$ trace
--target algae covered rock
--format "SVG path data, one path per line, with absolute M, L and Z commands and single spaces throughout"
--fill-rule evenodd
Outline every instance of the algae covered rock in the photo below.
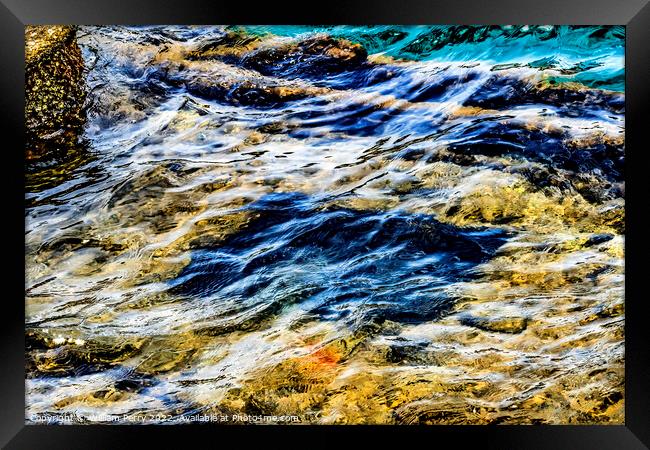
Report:
M 76 31 L 73 26 L 27 26 L 25 30 L 25 82 L 26 158 L 30 160 L 39 159 L 47 155 L 64 154 L 70 149 L 76 146 L 80 130 L 85 120 L 83 106 L 85 99 L 84 72 L 83 61 L 80 49 L 76 41 Z

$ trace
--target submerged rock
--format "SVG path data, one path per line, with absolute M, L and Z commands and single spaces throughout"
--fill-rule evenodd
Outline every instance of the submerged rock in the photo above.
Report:
M 211 305 L 219 305 L 221 317 L 228 317 L 228 325 L 218 322 L 218 334 L 249 328 L 249 318 L 256 324 L 290 304 L 310 302 L 309 311 L 324 320 L 343 320 L 356 329 L 376 320 L 390 320 L 401 323 L 418 323 L 439 318 L 454 302 L 440 287 L 441 280 L 473 278 L 471 268 L 489 259 L 508 238 L 507 231 L 470 228 L 460 229 L 423 215 L 395 215 L 333 207 L 324 210 L 315 208 L 307 196 L 296 194 L 272 194 L 241 209 L 250 219 L 237 232 L 224 235 L 219 241 L 203 243 L 193 255 L 190 263 L 177 278 L 169 282 L 171 294 L 185 297 L 210 299 Z M 398 294 L 383 288 L 394 279 L 408 280 Z M 302 267 L 289 278 L 284 275 L 289 267 Z M 277 242 L 278 246 L 263 248 L 263 242 Z M 241 299 L 235 305 L 229 298 Z M 371 295 L 373 301 L 363 301 Z
M 374 61 L 368 61 L 368 52 L 363 45 L 326 34 L 319 34 L 298 40 L 290 39 L 267 38 L 247 33 L 241 30 L 229 30 L 219 37 L 202 44 L 185 55 L 186 61 L 217 61 L 229 64 L 239 69 L 246 69 L 265 76 L 295 80 L 300 79 L 314 81 L 319 85 L 345 89 L 376 84 L 391 78 L 395 75 L 394 65 L 389 70 Z M 345 76 L 337 77 L 340 73 Z
M 67 26 L 27 26 L 25 33 L 26 47 L 25 90 L 26 97 L 25 116 L 27 133 L 26 156 L 29 160 L 38 159 L 54 153 L 65 154 L 76 146 L 81 128 L 85 121 L 83 106 L 85 99 L 85 90 L 83 80 L 83 61 L 80 49 L 77 44 L 75 27 Z
M 310 86 L 304 83 L 295 82 L 263 76 L 256 72 L 227 64 L 219 61 L 196 61 L 186 60 L 176 61 L 172 58 L 168 59 L 161 58 L 161 62 L 150 75 L 151 80 L 158 80 L 175 87 L 183 86 L 191 94 L 201 98 L 242 106 L 251 106 L 261 108 L 273 108 L 287 102 L 327 93 L 326 89 Z
M 252 52 L 243 58 L 243 66 L 256 70 L 265 75 L 289 75 L 297 71 L 304 73 L 308 72 L 321 74 L 326 73 L 337 73 L 358 66 L 366 61 L 367 52 L 363 46 L 343 39 L 336 39 L 326 35 L 324 36 L 315 36 L 297 43 L 293 43 L 282 46 L 262 48 Z
M 130 337 L 119 338 L 106 336 L 99 336 L 89 340 L 76 337 L 74 333 L 67 333 L 70 335 L 58 334 L 52 331 L 34 328 L 26 331 L 26 362 L 29 376 L 45 375 L 50 376 L 68 376 L 74 374 L 94 373 L 116 365 L 139 353 L 145 342 L 144 338 Z
M 232 59 L 237 60 L 243 53 L 251 50 L 259 46 L 261 39 L 259 36 L 248 34 L 240 30 L 228 30 L 221 36 L 201 45 L 198 49 L 191 51 L 187 56 L 188 61 L 189 60 L 219 59 L 228 61 Z
M 517 317 L 489 318 L 466 315 L 460 318 L 461 324 L 481 329 L 486 331 L 490 331 L 504 333 L 516 334 L 520 333 L 526 329 L 528 320 L 527 318 Z
M 465 106 L 476 106 L 488 109 L 503 109 L 515 104 L 524 105 L 543 104 L 557 107 L 559 112 L 567 116 L 586 115 L 590 107 L 596 110 L 604 110 L 616 113 L 623 113 L 625 107 L 623 94 L 594 89 L 589 89 L 579 86 L 556 85 L 542 82 L 535 84 L 509 76 L 494 75 L 485 82 L 482 87 L 466 99 L 464 103 Z
M 301 41 L 271 45 L 256 36 L 237 31 L 229 31 L 222 36 L 188 52 L 176 49 L 165 49 L 156 56 L 154 69 L 148 75 L 150 79 L 160 81 L 175 87 L 184 86 L 190 93 L 199 97 L 235 105 L 271 108 L 292 101 L 329 93 L 329 89 L 310 85 L 299 80 L 320 77 L 325 74 L 334 74 L 366 67 L 367 52 L 363 46 L 343 39 L 338 39 L 325 35 L 318 35 Z

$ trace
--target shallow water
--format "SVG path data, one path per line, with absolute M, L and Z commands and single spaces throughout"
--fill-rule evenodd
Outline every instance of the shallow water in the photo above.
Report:
M 177 422 L 200 413 L 230 417 L 295 416 L 299 423 L 623 423 L 624 386 L 624 32 L 622 27 L 81 27 L 77 38 L 86 64 L 87 120 L 77 150 L 62 159 L 30 162 L 27 171 L 26 248 L 27 422 L 36 422 L 38 413 L 65 424 L 73 414 L 80 422 Z

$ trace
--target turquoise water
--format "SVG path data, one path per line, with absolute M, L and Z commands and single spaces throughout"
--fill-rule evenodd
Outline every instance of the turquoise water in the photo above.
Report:
M 587 85 L 624 92 L 623 66 L 625 42 L 625 28 L 621 26 L 608 27 L 580 26 L 425 26 L 382 26 L 251 26 L 243 28 L 254 33 L 294 37 L 316 33 L 325 33 L 360 43 L 372 54 L 379 53 L 395 58 L 419 61 L 460 61 L 464 62 L 483 61 L 498 64 L 506 62 L 524 65 L 546 61 L 546 67 L 577 71 L 575 75 L 563 77 L 562 81 L 578 81 Z

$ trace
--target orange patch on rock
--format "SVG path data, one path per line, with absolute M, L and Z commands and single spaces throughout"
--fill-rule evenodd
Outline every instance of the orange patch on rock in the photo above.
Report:
M 333 366 L 337 364 L 342 358 L 340 353 L 337 349 L 327 346 L 318 350 L 312 354 L 310 356 L 319 364 L 327 366 Z

